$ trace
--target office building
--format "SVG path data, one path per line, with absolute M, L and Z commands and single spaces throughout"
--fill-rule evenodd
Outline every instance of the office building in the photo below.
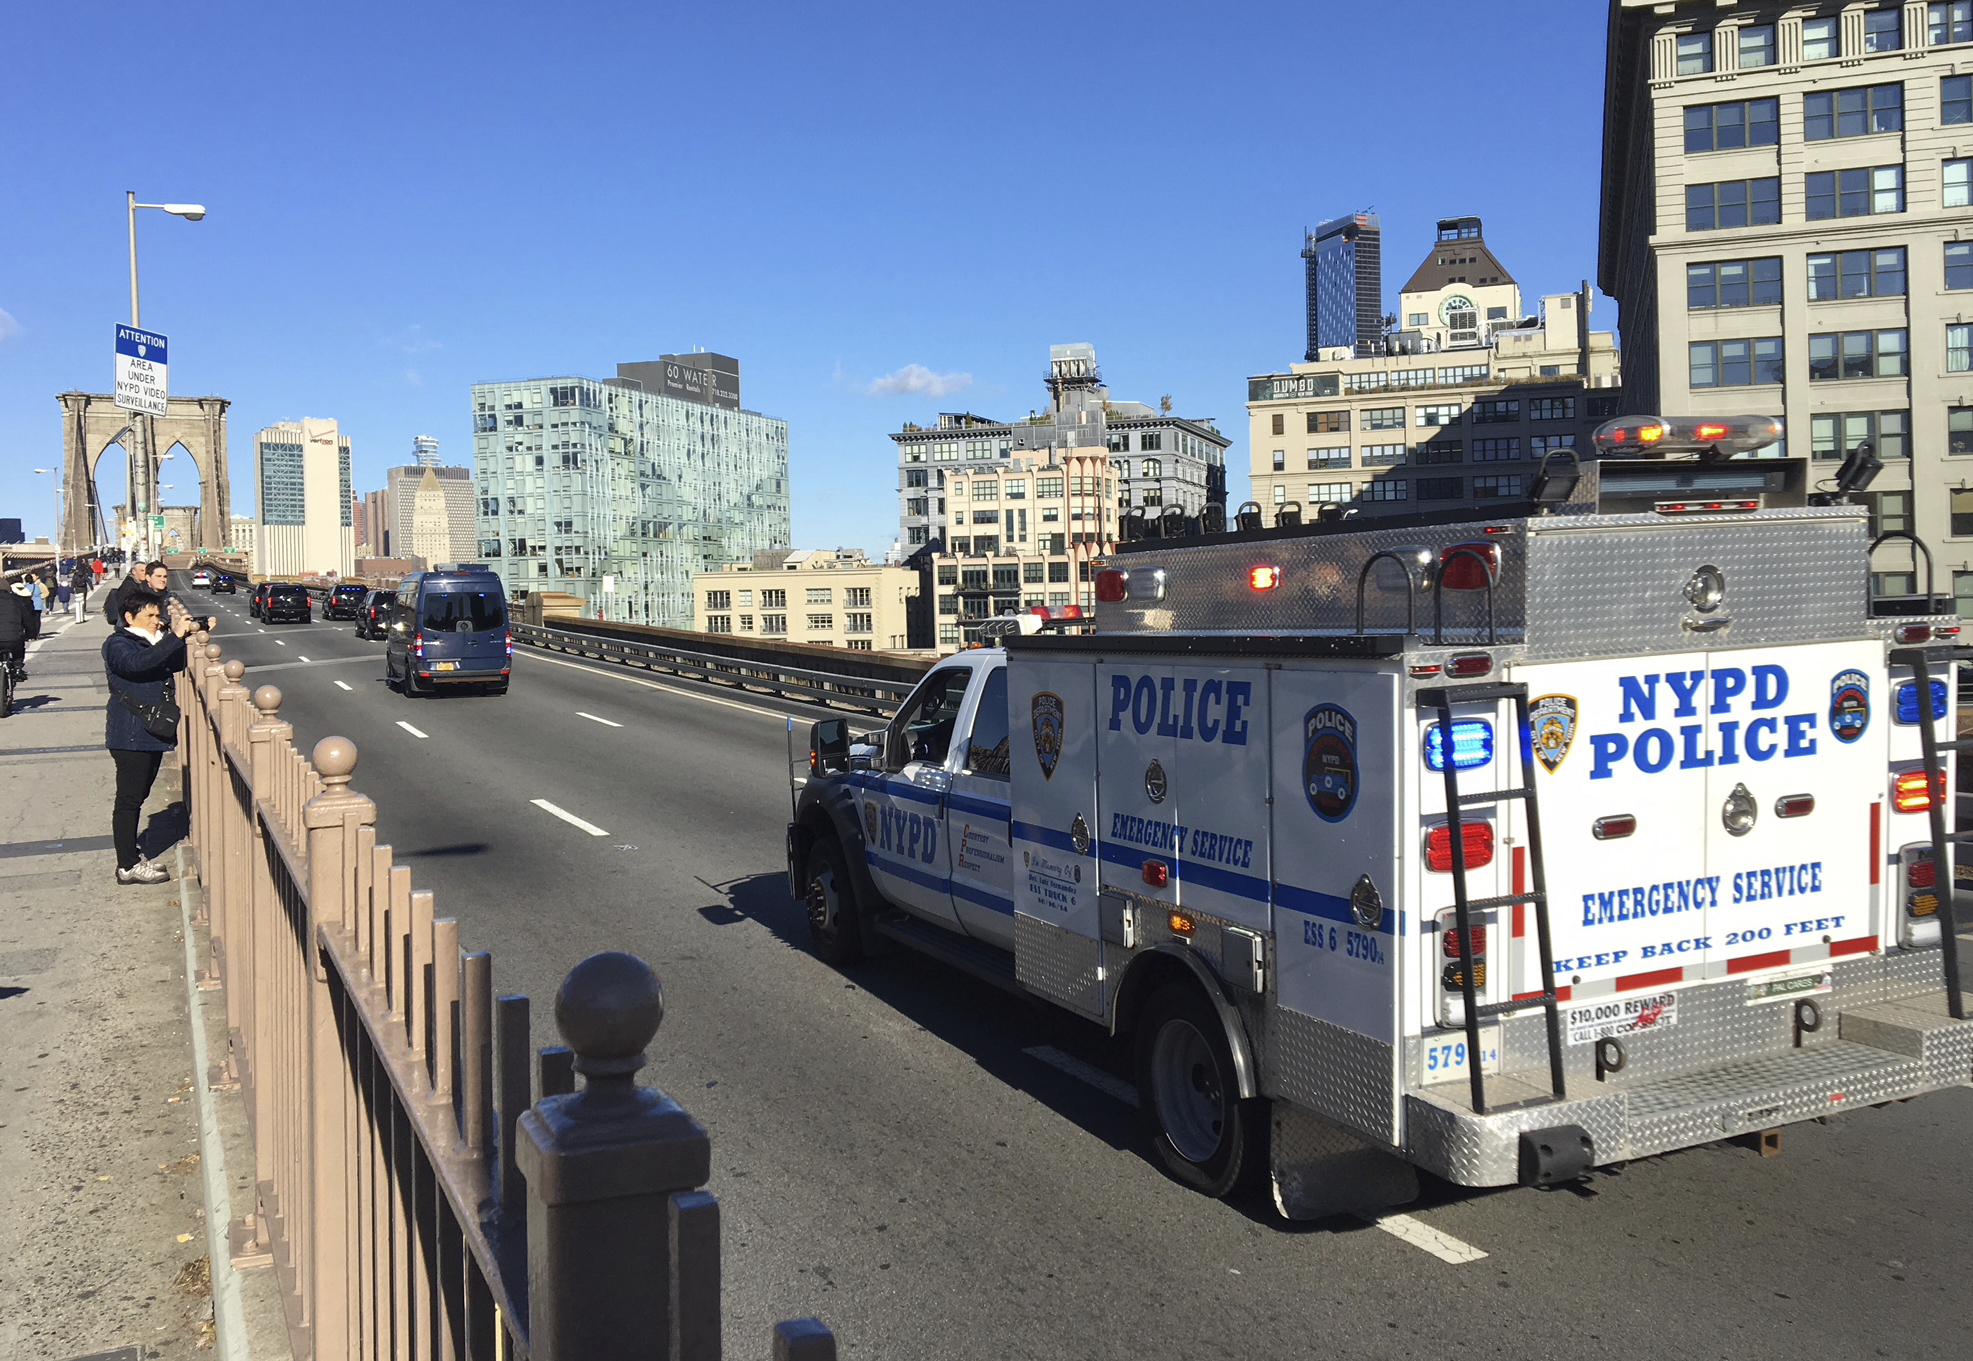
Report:
M 1400 327 L 1382 336 L 1368 356 L 1344 345 L 1321 349 L 1317 360 L 1249 378 L 1250 480 L 1266 524 L 1291 515 L 1308 521 L 1323 513 L 1367 516 L 1521 500 L 1542 459 L 1557 449 L 1590 455 L 1589 435 L 1598 423 L 1618 413 L 1620 375 L 1615 335 L 1590 330 L 1590 289 L 1544 296 L 1536 314 L 1523 316 L 1519 285 L 1486 247 L 1479 218 L 1461 217 L 1440 220 L 1432 248 L 1400 292 Z
M 695 611 L 693 628 L 705 633 L 732 634 L 743 640 L 785 641 L 858 650 L 901 651 L 911 647 L 930 647 L 930 639 L 912 639 L 909 618 L 922 585 L 919 573 L 906 567 L 869 562 L 860 548 L 829 551 L 791 551 L 785 549 L 756 554 L 752 561 L 694 573 Z
M 1877 530 L 1914 532 L 1933 553 L 1938 586 L 1973 611 L 1973 182 L 1973 3 L 1889 4 L 1621 3 L 1610 6 L 1598 282 L 1620 304 L 1629 383 L 1639 409 L 1674 415 L 1760 413 L 1785 419 L 1787 454 L 1811 459 L 1811 484 L 1826 484 L 1847 452 L 1868 442 L 1887 465 L 1866 493 Z M 1908 543 L 1892 543 L 1874 557 L 1875 587 L 1890 594 L 1923 589 Z
M 390 556 L 390 491 L 386 489 L 364 493 L 356 500 L 353 517 L 358 535 L 359 556 L 376 557 Z
M 1015 608 L 1093 604 L 1089 561 L 1112 549 L 1124 514 L 1157 519 L 1173 513 L 1195 520 L 1210 507 L 1225 513 L 1225 450 L 1231 442 L 1206 418 L 1181 418 L 1158 406 L 1111 398 L 1101 379 L 1093 345 L 1078 343 L 1051 346 L 1047 410 L 1010 422 L 970 413 L 943 413 L 931 428 L 910 424 L 893 434 L 899 465 L 900 555 L 936 545 L 937 642 L 949 648 L 969 640 L 964 624 Z
M 236 515 L 230 516 L 226 548 L 227 553 L 245 556 L 250 560 L 255 549 L 258 531 L 258 526 L 254 516 Z
M 351 497 L 351 447 L 334 420 L 306 418 L 299 421 L 278 423 L 255 433 L 254 445 L 257 497 L 255 570 L 270 576 L 348 574 L 353 570 L 354 548 Z
M 755 553 L 789 546 L 788 423 L 740 407 L 739 363 L 727 356 L 698 353 L 620 365 L 615 378 L 552 377 L 473 385 L 475 478 L 478 501 L 478 558 L 496 567 L 510 592 L 544 590 L 581 596 L 585 614 L 690 629 L 694 615 L 692 576 L 711 567 L 751 561 Z
M 1377 214 L 1360 212 L 1324 222 L 1314 232 L 1306 232 L 1302 255 L 1305 261 L 1307 326 L 1306 362 L 1315 362 L 1323 349 L 1345 345 L 1361 356 L 1373 353 L 1385 330 L 1381 288 L 1381 223 Z
M 415 464 L 387 469 L 384 493 L 387 544 L 380 547 L 388 556 L 421 558 L 427 565 L 475 560 L 479 552 L 477 522 L 477 496 L 472 470 L 462 467 Z
M 440 461 L 438 437 L 427 435 L 416 435 L 412 439 L 414 464 L 423 467 L 438 467 Z

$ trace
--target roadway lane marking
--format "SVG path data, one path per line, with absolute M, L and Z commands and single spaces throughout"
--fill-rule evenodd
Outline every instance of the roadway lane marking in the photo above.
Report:
M 1395 1213 L 1378 1216 L 1357 1216 L 1366 1222 L 1431 1255 L 1451 1264 L 1460 1264 L 1484 1259 L 1488 1254 L 1407 1214 Z
M 533 660 L 584 671 L 593 674 L 677 695 L 773 718 L 780 722 L 796 716 L 785 712 L 766 709 L 647 680 L 618 672 L 575 663 L 544 655 L 538 650 L 531 650 L 527 655 Z
M 298 660 L 303 663 L 307 663 L 311 660 L 305 656 L 298 656 Z
M 427 739 L 428 735 L 406 721 L 398 720 L 396 725 L 418 739 Z
M 529 801 L 535 806 L 595 837 L 607 837 L 609 833 L 544 799 L 537 798 Z
M 614 728 L 622 728 L 622 724 L 582 711 L 577 711 L 578 716 Z
M 275 639 L 277 645 L 286 646 L 286 641 L 281 639 Z
M 1140 1105 L 1138 1093 L 1131 1084 L 1084 1061 L 1050 1046 L 1039 1046 L 1025 1049 L 1023 1053 L 1082 1081 L 1117 1100 L 1134 1108 Z
M 353 687 L 342 681 L 338 680 L 333 682 L 337 687 L 345 691 L 352 691 Z

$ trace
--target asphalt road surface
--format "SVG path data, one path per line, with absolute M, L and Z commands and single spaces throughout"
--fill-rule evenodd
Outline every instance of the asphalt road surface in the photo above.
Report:
M 1470 1192 L 1427 1178 L 1422 1200 L 1376 1225 L 1352 1219 L 1286 1226 L 1265 1203 L 1215 1203 L 1165 1177 L 1123 1092 L 1126 1056 L 1093 1026 L 909 955 L 837 972 L 816 961 L 785 885 L 786 710 L 768 699 L 522 650 L 508 696 L 405 699 L 382 683 L 382 644 L 356 640 L 350 623 L 255 626 L 243 595 L 214 598 L 225 653 L 248 664 L 248 684 L 276 683 L 302 749 L 330 733 L 352 738 L 361 752 L 352 786 L 378 801 L 378 830 L 473 948 L 493 951 L 496 989 L 531 994 L 537 1044 L 553 1043 L 551 1001 L 565 970 L 593 950 L 626 949 L 647 958 L 665 982 L 667 1014 L 643 1077 L 678 1098 L 712 1132 L 713 1182 L 724 1209 L 727 1355 L 762 1356 L 773 1320 L 817 1312 L 836 1330 L 847 1358 L 1675 1357 L 1973 1356 L 1965 1235 L 1973 1222 L 1973 1090 L 1788 1128 L 1779 1158 L 1728 1143 L 1630 1163 L 1575 1190 Z M 607 834 L 596 836 L 534 803 L 541 799 Z

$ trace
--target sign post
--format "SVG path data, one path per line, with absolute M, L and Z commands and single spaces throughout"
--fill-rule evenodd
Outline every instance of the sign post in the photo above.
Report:
M 162 417 L 167 412 L 167 336 L 119 323 L 116 327 L 114 404 L 118 407 Z

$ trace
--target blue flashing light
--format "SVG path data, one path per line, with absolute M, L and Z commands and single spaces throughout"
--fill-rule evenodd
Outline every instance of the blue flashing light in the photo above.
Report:
M 1453 722 L 1452 758 L 1455 768 L 1464 770 L 1486 765 L 1494 758 L 1494 735 L 1492 723 L 1479 719 L 1458 719 Z M 1442 724 L 1435 722 L 1428 726 L 1425 737 L 1425 761 L 1430 770 L 1443 771 L 1445 759 Z
M 1895 693 L 1895 722 L 1905 725 L 1914 725 L 1919 722 L 1917 687 L 1916 681 L 1906 681 L 1896 686 Z M 1934 678 L 1929 681 L 1932 703 L 1932 719 L 1942 718 L 1947 710 L 1947 685 L 1944 680 Z

